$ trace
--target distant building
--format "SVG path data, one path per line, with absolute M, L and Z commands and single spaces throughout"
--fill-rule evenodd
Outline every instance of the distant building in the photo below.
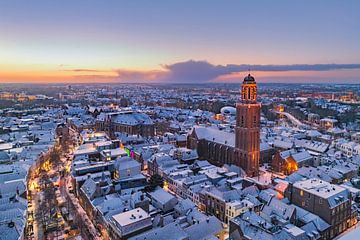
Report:
M 360 143 L 360 132 L 357 132 L 351 135 L 351 141 L 358 143 Z
M 285 110 L 285 106 L 282 104 L 278 104 L 275 106 L 275 110 L 279 112 L 284 112 Z
M 335 127 L 338 122 L 336 119 L 328 118 L 324 118 L 320 120 L 320 127 L 325 130 L 327 130 Z
M 149 116 L 144 113 L 129 111 L 125 111 L 121 112 L 102 113 L 97 117 L 96 126 L 97 131 L 103 131 L 107 132 L 110 136 L 114 136 L 114 132 L 121 132 L 126 133 L 132 135 L 140 135 L 144 137 L 149 137 L 154 136 L 155 132 L 154 131 L 154 124 L 152 120 Z
M 308 121 L 312 123 L 317 123 L 317 125 L 320 121 L 320 116 L 317 114 L 313 113 L 309 113 L 308 116 Z

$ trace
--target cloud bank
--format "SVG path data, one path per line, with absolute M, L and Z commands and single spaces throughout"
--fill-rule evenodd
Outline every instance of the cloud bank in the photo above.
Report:
M 339 82 L 348 81 L 353 82 L 358 80 L 360 75 L 360 64 L 304 64 L 282 65 L 262 65 L 240 64 L 215 65 L 205 61 L 200 61 L 190 60 L 172 64 L 162 65 L 159 70 L 140 70 L 118 69 L 108 70 L 86 69 L 75 69 L 65 70 L 74 72 L 75 76 L 85 79 L 88 77 L 93 81 L 97 78 L 99 82 L 104 81 L 127 83 L 195 83 L 218 82 L 240 82 L 249 70 L 253 73 L 258 80 L 272 82 L 305 82 L 303 81 L 324 82 L 328 81 Z
M 118 76 L 118 80 L 128 82 L 135 81 L 144 82 L 142 81 L 177 83 L 202 83 L 214 81 L 217 81 L 225 76 L 233 76 L 238 77 L 236 74 L 239 73 L 246 74 L 249 70 L 252 72 L 260 72 L 274 73 L 299 71 L 302 72 L 322 72 L 338 70 L 360 70 L 360 64 L 305 64 L 283 65 L 261 65 L 239 64 L 215 65 L 205 61 L 198 61 L 191 60 L 167 65 L 162 65 L 162 70 L 155 71 L 131 71 L 122 69 L 117 70 Z M 242 77 L 238 79 L 241 81 Z
M 166 68 L 171 72 L 170 79 L 174 80 L 191 81 L 197 80 L 202 82 L 207 81 L 215 80 L 221 76 L 226 75 L 242 72 L 248 72 L 249 70 L 252 72 L 277 72 L 300 71 L 325 71 L 347 69 L 360 69 L 360 64 L 320 64 L 308 65 L 304 64 L 294 65 L 254 65 L 244 64 L 238 65 L 234 64 L 222 65 L 214 65 L 209 63 L 205 61 L 188 61 L 166 66 Z

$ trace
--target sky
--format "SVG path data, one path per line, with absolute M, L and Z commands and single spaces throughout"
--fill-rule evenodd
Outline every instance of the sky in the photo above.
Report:
M 317 0 L 290 1 L 286 0 L 251 0 L 246 1 L 234 0 L 221 1 L 207 0 L 159 0 L 155 1 L 143 0 L 63 0 L 59 1 L 39 0 L 0 0 L 0 82 L 41 82 L 45 83 L 60 82 L 185 82 L 240 82 L 249 70 L 261 82 L 327 82 L 360 83 L 360 0 Z

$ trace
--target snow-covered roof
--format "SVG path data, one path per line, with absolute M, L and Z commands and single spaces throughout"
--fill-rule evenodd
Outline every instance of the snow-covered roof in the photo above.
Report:
M 130 225 L 139 221 L 141 221 L 144 219 L 150 218 L 150 215 L 145 211 L 141 208 L 139 208 L 141 207 L 137 208 L 112 216 L 112 218 L 118 225 L 123 227 L 124 226 Z
M 162 204 L 165 204 L 175 198 L 173 195 L 167 192 L 163 189 L 159 187 L 154 190 L 154 191 L 149 193 L 149 194 L 153 200 L 154 199 L 158 202 Z
M 211 127 L 195 126 L 193 129 L 197 135 L 198 139 L 206 139 L 206 140 L 226 145 L 233 147 L 235 147 L 235 134 L 219 130 L 215 128 Z
M 338 205 L 338 204 L 348 200 L 348 190 L 338 185 L 330 184 L 331 183 L 315 178 L 311 178 L 313 179 L 309 179 L 302 181 L 296 182 L 292 185 L 296 188 L 301 189 L 312 194 L 325 199 L 329 202 L 330 207 L 333 207 Z

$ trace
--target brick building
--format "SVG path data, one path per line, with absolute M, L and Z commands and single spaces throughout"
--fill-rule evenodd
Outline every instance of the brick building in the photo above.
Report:
M 107 132 L 110 136 L 114 136 L 114 132 L 119 132 L 126 133 L 130 135 L 140 135 L 144 137 L 150 137 L 154 136 L 155 132 L 154 124 L 152 120 L 149 116 L 144 113 L 137 112 L 131 111 L 122 111 L 124 112 L 101 113 L 97 118 L 95 126 L 97 131 L 103 131 Z
M 292 203 L 306 210 L 319 216 L 331 226 L 329 230 L 324 234 L 323 239 L 332 239 L 336 236 L 352 226 L 353 226 L 356 221 L 355 219 L 357 214 L 353 210 L 351 204 L 351 196 L 349 190 L 346 189 L 338 185 L 334 185 L 319 179 L 315 178 L 301 181 L 289 185 L 288 189 L 286 190 L 285 195 L 290 201 Z

